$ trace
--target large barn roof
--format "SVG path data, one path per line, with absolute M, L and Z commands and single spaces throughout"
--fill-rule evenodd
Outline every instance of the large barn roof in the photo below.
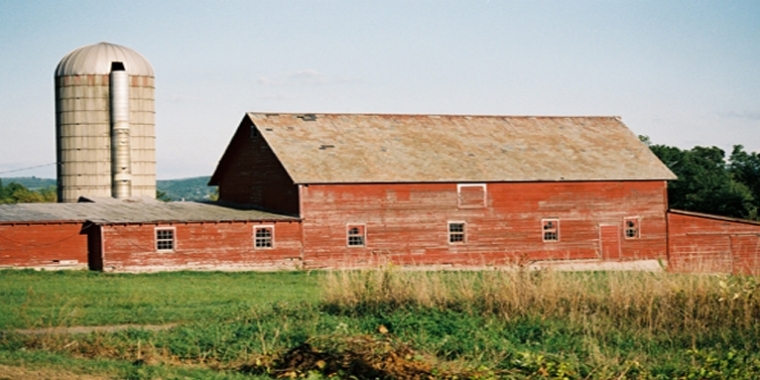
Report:
M 488 116 L 350 114 L 277 114 L 247 113 L 248 117 L 271 148 L 295 183 L 470 182 L 535 181 L 650 180 L 672 180 L 677 178 L 617 117 L 534 117 Z
M 239 209 L 212 204 L 192 202 L 162 202 L 146 199 L 117 200 L 113 199 L 99 199 L 94 202 L 66 203 L 39 203 L 0 205 L 0 224 L 27 223 L 46 223 L 79 222 L 90 221 L 97 224 L 163 223 L 180 222 L 209 222 L 297 220 L 296 218 L 254 210 Z

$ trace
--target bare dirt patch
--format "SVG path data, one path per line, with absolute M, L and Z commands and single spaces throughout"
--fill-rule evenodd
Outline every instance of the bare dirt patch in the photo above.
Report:
M 123 325 L 94 326 L 50 327 L 52 328 L 29 329 L 22 329 L 12 330 L 16 333 L 26 335 L 38 335 L 61 334 L 86 334 L 94 332 L 113 332 L 131 329 L 154 331 L 167 330 L 176 326 L 178 324 L 148 325 L 125 324 Z
M 50 380 L 54 379 L 59 380 L 98 380 L 111 379 L 108 377 L 97 376 L 86 374 L 80 374 L 64 370 L 47 368 L 41 369 L 31 369 L 20 366 L 10 366 L 0 364 L 0 380 L 14 380 L 18 379 L 29 380 Z

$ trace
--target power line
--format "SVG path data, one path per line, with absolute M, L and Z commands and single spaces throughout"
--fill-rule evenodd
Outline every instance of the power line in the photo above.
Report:
M 37 168 L 55 165 L 57 164 L 55 161 L 54 163 L 50 163 L 41 165 L 34 166 L 23 168 L 10 170 L 4 171 L 0 171 L 0 174 L 4 174 L 9 173 L 23 171 Z

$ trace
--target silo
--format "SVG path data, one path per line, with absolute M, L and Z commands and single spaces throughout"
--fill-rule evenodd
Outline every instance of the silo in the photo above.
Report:
M 140 54 L 123 46 L 102 42 L 97 44 L 81 47 L 67 54 L 57 66 L 55 73 L 57 164 L 58 198 L 60 202 L 76 202 L 80 196 L 95 197 L 156 197 L 155 162 L 155 143 L 154 72 L 149 62 Z

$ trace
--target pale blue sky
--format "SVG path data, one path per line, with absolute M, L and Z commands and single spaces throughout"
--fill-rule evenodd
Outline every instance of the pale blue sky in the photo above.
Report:
M 53 71 L 62 57 L 78 47 L 104 41 L 123 45 L 139 52 L 153 64 L 156 75 L 157 178 L 166 179 L 210 175 L 245 111 L 281 112 L 422 113 L 520 115 L 618 115 L 637 134 L 648 135 L 656 143 L 689 148 L 695 145 L 716 145 L 728 151 L 733 144 L 743 144 L 749 150 L 760 151 L 760 1 L 273 1 L 62 1 L 0 0 L 0 176 L 55 176 L 54 166 L 9 173 L 13 169 L 55 163 Z

